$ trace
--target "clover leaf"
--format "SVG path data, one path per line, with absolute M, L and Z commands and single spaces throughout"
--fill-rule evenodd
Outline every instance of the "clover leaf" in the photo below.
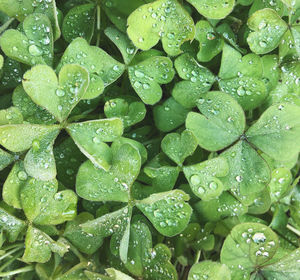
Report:
M 194 264 L 189 272 L 188 280 L 199 279 L 203 278 L 206 279 L 227 280 L 231 280 L 231 275 L 230 271 L 226 265 L 215 262 L 209 261 L 205 261 L 198 263 Z
M 1 149 L 0 150 L 0 171 L 4 169 L 6 167 L 11 163 L 14 161 L 14 157 L 8 153 Z
M 175 0 L 157 0 L 155 2 L 143 5 L 128 16 L 128 27 L 127 32 L 134 45 L 143 50 L 147 50 L 154 46 L 161 40 L 166 53 L 172 56 L 175 56 L 181 53 L 180 47 L 185 41 L 192 40 L 195 32 L 194 23 L 187 11 Z
M 22 28 L 23 28 L 23 32 L 13 29 L 8 30 L 1 36 L 0 41 L 0 45 L 4 53 L 9 57 L 18 61 L 29 65 L 44 64 L 52 65 L 53 57 L 53 35 L 52 30 L 51 23 L 47 16 L 43 14 L 31 14 L 24 20 Z
M 49 66 L 37 65 L 25 73 L 23 79 L 23 88 L 35 103 L 47 109 L 60 122 L 65 120 L 77 104 L 84 96 L 89 84 L 89 74 L 84 68 L 78 65 L 73 65 L 69 64 L 61 68 L 58 78 L 52 68 L 48 67 Z
M 151 57 L 141 62 L 131 66 L 129 66 L 128 71 L 130 81 L 134 89 L 145 104 L 149 104 L 152 105 L 158 102 L 162 97 L 162 90 L 160 86 L 162 84 L 166 84 L 172 81 L 174 75 L 173 64 L 170 58 L 158 56 L 156 57 Z
M 200 65 L 193 57 L 188 54 L 183 54 L 175 60 L 175 67 L 180 77 L 185 80 L 180 82 L 176 84 L 172 92 L 174 99 L 186 108 L 190 108 L 196 106 L 197 101 L 201 96 L 202 94 L 208 92 L 215 80 L 215 76 L 206 68 Z

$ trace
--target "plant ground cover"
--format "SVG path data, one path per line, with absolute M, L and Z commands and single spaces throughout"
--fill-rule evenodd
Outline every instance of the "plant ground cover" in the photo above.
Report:
M 1 187 L 0 214 L 0 279 L 24 280 L 295 280 L 300 279 L 300 187 L 299 183 L 300 120 L 300 0 L 47 0 L 0 0 L 0 173 Z

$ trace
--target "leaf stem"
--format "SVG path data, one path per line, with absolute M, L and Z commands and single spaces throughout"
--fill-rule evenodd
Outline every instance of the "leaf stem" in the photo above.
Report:
M 0 272 L 1 272 L 8 266 L 21 256 L 22 256 L 22 252 L 20 252 L 17 254 L 12 258 L 2 265 L 0 267 Z
M 14 20 L 14 18 L 11 18 L 5 22 L 0 28 L 0 34 L 4 32 Z
M 15 248 L 10 251 L 9 251 L 5 254 L 0 257 L 0 260 L 4 259 L 12 254 L 17 251 L 21 249 L 21 247 L 16 247 L 18 248 Z
M 97 24 L 96 22 L 97 37 L 96 46 L 99 46 L 100 42 L 100 25 L 101 27 L 100 20 L 100 5 L 97 5 Z
M 300 231 L 295 228 L 289 224 L 288 223 L 286 227 L 288 227 L 286 228 L 293 232 L 300 237 Z
M 34 266 L 32 265 L 28 265 L 30 266 L 26 266 L 19 269 L 17 269 L 13 271 L 4 272 L 0 273 L 0 277 L 5 277 L 14 275 L 26 272 L 32 271 L 34 270 Z
M 195 256 L 194 263 L 195 264 L 199 262 L 201 255 L 201 250 L 198 250 Z

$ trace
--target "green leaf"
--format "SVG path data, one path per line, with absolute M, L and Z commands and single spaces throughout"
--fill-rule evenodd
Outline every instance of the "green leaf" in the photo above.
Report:
M 170 83 L 174 77 L 175 73 L 171 59 L 167 57 L 155 56 L 156 57 L 151 57 L 135 65 L 128 67 L 128 72 L 130 81 L 132 86 L 144 103 L 152 105 L 158 102 L 162 97 L 162 90 L 160 85 Z
M 175 67 L 180 77 L 185 80 L 180 82 L 176 83 L 173 89 L 172 94 L 175 100 L 185 107 L 190 108 L 195 107 L 199 98 L 210 89 L 216 78 L 212 72 L 206 68 L 202 66 L 190 55 L 186 53 L 182 55 L 175 60 Z
M 82 231 L 80 224 L 82 224 L 86 222 L 94 219 L 93 215 L 87 212 L 82 212 L 73 220 L 68 222 L 65 229 L 63 236 L 67 238 L 72 244 L 82 252 L 86 254 L 94 254 L 99 248 L 102 244 L 104 239 L 100 236 L 95 236 L 91 234 L 88 234 Z
M 44 225 L 55 225 L 60 224 L 66 221 L 71 220 L 76 216 L 77 198 L 76 194 L 73 191 L 69 190 L 62 191 L 57 193 L 58 185 L 57 181 L 41 181 L 34 179 L 30 179 L 22 188 L 20 192 L 21 204 L 26 216 L 28 220 L 37 224 Z
M 15 107 L 9 107 L 9 108 L 1 110 L 0 111 L 0 125 L 13 124 L 18 124 L 23 123 L 23 117 L 19 109 Z
M 76 183 L 76 191 L 79 196 L 85 199 L 93 201 L 114 201 L 127 202 L 129 199 L 130 188 L 137 177 L 139 173 L 141 165 L 141 158 L 137 149 L 129 144 L 124 144 L 116 149 L 112 149 L 112 165 L 109 171 L 106 171 L 102 169 L 97 169 L 89 160 L 83 163 L 78 172 Z
M 84 155 L 88 157 L 95 166 L 99 168 L 103 168 L 104 170 L 108 171 L 111 165 L 112 158 L 112 154 L 110 149 L 108 145 L 103 142 L 111 142 L 119 138 L 123 133 L 123 125 L 121 120 L 117 118 L 112 118 L 110 119 L 103 119 L 90 121 L 79 123 L 75 123 L 68 125 L 66 129 L 76 144 Z
M 0 55 L 0 71 L 2 68 L 4 63 L 4 59 L 2 55 Z
M 224 188 L 222 181 L 217 178 L 226 176 L 228 174 L 229 168 L 226 158 L 219 157 L 221 158 L 215 158 L 193 165 L 184 167 L 183 170 L 186 177 L 194 194 L 200 198 L 205 201 L 213 199 L 219 196 L 223 192 Z
M 224 43 L 223 39 L 217 35 L 214 29 L 210 24 L 209 22 L 204 20 L 200 20 L 196 25 L 196 30 L 195 39 L 200 42 L 199 43 L 199 52 L 197 53 L 197 57 L 198 61 L 203 62 L 208 62 L 221 52 L 223 47 Z
M 201 201 L 195 204 L 194 207 L 198 214 L 200 219 L 204 221 L 213 221 L 213 222 L 232 216 L 239 216 L 247 213 L 247 206 L 244 205 L 228 192 L 223 192 L 218 198 L 207 201 Z
M 166 236 L 172 236 L 176 235 L 184 230 L 188 223 L 192 212 L 192 208 L 185 201 L 189 200 L 189 195 L 180 190 L 174 190 L 168 192 L 152 194 L 151 196 L 147 198 L 137 202 L 136 206 L 139 208 L 152 223 L 157 230 L 162 234 Z
M 125 64 L 127 65 L 131 62 L 135 55 L 137 51 L 137 49 L 130 40 L 127 36 L 127 35 L 122 32 L 116 28 L 112 26 L 108 27 L 104 30 L 105 35 L 115 44 L 121 53 Z
M 299 275 L 300 271 L 299 264 L 300 250 L 299 248 L 288 254 L 276 263 L 263 267 L 261 273 L 262 271 L 263 276 L 267 278 L 268 279 L 278 279 L 283 280 L 296 279 Z
M 196 149 L 197 145 L 197 142 L 195 137 L 190 131 L 186 130 L 184 130 L 181 135 L 177 133 L 175 133 L 167 134 L 164 138 L 161 143 L 161 147 L 164 153 L 171 159 L 176 163 L 179 165 L 183 165 L 182 164 L 187 157 L 193 154 Z
M 14 161 L 14 157 L 8 153 L 1 149 L 0 150 L 0 171 L 1 171 L 9 165 Z
M 132 280 L 134 279 L 124 273 L 113 268 L 108 268 L 107 270 L 106 268 L 106 272 L 110 275 L 108 276 L 113 277 L 110 279 L 117 280 Z
M 143 102 L 141 102 L 130 96 L 123 96 L 120 98 L 111 99 L 105 103 L 104 108 L 104 112 L 106 116 L 106 117 L 111 118 L 116 117 L 122 119 L 124 127 L 126 128 L 131 126 L 137 123 L 142 121 L 145 117 L 146 113 L 146 108 Z
M 24 168 L 24 165 L 22 161 L 17 161 L 11 170 L 3 186 L 2 195 L 4 201 L 9 205 L 20 209 L 22 208 L 20 198 L 20 191 L 24 186 L 26 183 L 28 178 L 28 174 L 26 172 Z
M 83 5 L 75 6 L 65 15 L 62 26 L 62 34 L 65 40 L 70 43 L 73 40 L 78 37 L 81 37 L 90 42 L 94 32 L 95 19 L 96 9 L 95 4 L 85 4 Z
M 56 241 L 52 240 L 49 236 L 44 233 L 36 228 L 29 226 L 27 232 L 25 240 L 25 251 L 22 260 L 26 262 L 32 262 L 45 263 L 50 260 L 51 256 L 51 252 L 58 253 L 61 257 L 68 251 L 68 247 L 60 241 Z
M 143 50 L 148 50 L 157 44 L 161 39 L 163 47 L 168 55 L 175 56 L 181 53 L 180 46 L 186 41 L 192 40 L 194 38 L 195 30 L 193 20 L 185 9 L 175 0 L 159 0 L 151 3 L 143 5 L 129 15 L 127 32 L 134 45 Z
M 0 144 L 7 149 L 13 152 L 21 152 L 26 150 L 30 148 L 34 140 L 42 137 L 58 129 L 58 125 L 44 125 L 22 124 L 17 124 L 15 125 L 8 125 L 0 126 Z M 22 141 L 19 140 L 22 139 Z
M 256 123 L 250 127 L 246 134 L 246 136 L 251 143 L 268 155 L 273 158 L 280 161 L 288 161 L 300 151 L 300 145 L 299 140 L 294 139 L 300 139 L 300 111 L 298 106 L 287 104 L 278 104 L 270 107 L 264 112 Z
M 202 98 L 198 100 L 198 107 L 202 115 L 194 112 L 189 113 L 186 120 L 186 128 L 192 131 L 196 137 L 200 146 L 207 150 L 212 151 L 220 150 L 228 146 L 238 139 L 242 134 L 245 128 L 245 116 L 243 110 L 233 98 L 228 95 L 221 92 L 214 91 L 206 93 Z
M 0 78 L 1 76 L 0 82 L 1 88 L 15 88 L 22 80 L 23 71 L 21 67 L 21 64 L 15 60 L 8 57 L 6 57 L 3 67 L 0 73 Z
M 65 64 L 69 64 L 76 63 L 84 67 L 89 73 L 90 79 L 90 83 L 88 88 L 84 96 L 85 99 L 90 99 L 94 98 L 98 96 L 103 92 L 104 88 L 117 80 L 123 73 L 125 69 L 125 66 L 114 59 L 111 56 L 101 49 L 95 46 L 91 46 L 82 38 L 77 38 L 71 42 L 65 51 L 57 68 L 60 70 Z
M 189 110 L 184 107 L 173 98 L 171 97 L 167 99 L 160 105 L 156 105 L 153 110 L 154 117 L 154 121 L 157 128 L 161 131 L 165 132 L 169 132 L 175 129 L 180 126 L 184 123 Z
M 23 221 L 15 217 L 8 212 L 4 209 L 0 207 L 0 228 L 7 234 L 9 243 L 10 242 L 15 242 L 20 234 L 24 231 L 26 227 L 26 223 Z
M 49 66 L 37 65 L 25 73 L 23 80 L 23 88 L 36 104 L 45 108 L 60 122 L 65 120 L 77 104 L 83 97 L 89 85 L 89 74 L 84 68 L 78 65 L 65 65 L 60 71 L 58 78 L 55 73 Z
M 201 278 L 211 280 L 231 280 L 231 274 L 229 269 L 226 265 L 215 262 L 214 262 L 207 260 L 208 261 L 203 261 L 199 263 L 194 264 L 189 271 L 188 280 L 201 279 Z
M 10 29 L 6 31 L 0 38 L 0 45 L 4 53 L 9 57 L 25 64 L 31 65 L 42 64 L 46 64 L 51 65 L 53 58 L 53 35 L 52 30 L 51 23 L 49 19 L 46 15 L 42 14 L 32 14 L 25 18 L 23 23 L 23 27 L 24 33 L 14 29 Z M 39 26 L 43 26 L 43 28 L 38 28 Z
M 28 175 L 40 180 L 46 181 L 53 180 L 56 176 L 56 168 L 54 156 L 53 151 L 53 146 L 54 142 L 60 131 L 59 129 L 56 129 L 43 136 L 40 138 L 34 139 L 31 149 L 27 153 L 24 159 L 24 167 Z
M 226 264 L 231 270 L 232 280 L 245 279 L 250 279 L 250 274 L 259 267 L 271 259 L 275 253 L 279 244 L 277 235 L 268 227 L 264 225 L 256 223 L 243 223 L 234 227 L 229 235 L 225 239 L 221 252 L 221 263 Z
M 288 28 L 288 26 L 273 9 L 265 8 L 254 13 L 248 20 L 248 25 L 252 32 L 248 35 L 247 41 L 249 45 L 251 50 L 255 53 L 260 54 L 264 54 L 270 52 L 276 48 L 277 48 L 279 44 L 282 37 Z
M 238 189 L 241 195 L 248 195 L 252 193 L 256 193 L 262 191 L 266 187 L 270 180 L 271 175 L 270 174 L 271 172 L 268 165 L 262 157 L 245 141 L 241 140 L 221 154 L 222 157 L 226 158 L 229 165 L 229 172 L 227 176 L 221 179 L 224 185 L 225 185 L 226 189 L 230 188 L 231 190 Z

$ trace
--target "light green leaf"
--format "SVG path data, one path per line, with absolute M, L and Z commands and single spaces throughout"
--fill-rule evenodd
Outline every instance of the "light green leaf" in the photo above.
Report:
M 175 0 L 157 0 L 155 2 L 143 5 L 129 15 L 127 32 L 134 45 L 143 50 L 148 50 L 157 44 L 161 39 L 163 47 L 168 55 L 175 56 L 181 53 L 180 46 L 186 41 L 193 40 L 195 33 L 195 29 L 193 20 L 187 11 Z
M 176 163 L 179 165 L 181 165 L 187 157 L 193 154 L 197 146 L 197 141 L 195 137 L 190 131 L 186 130 L 184 130 L 181 135 L 177 133 L 175 133 L 167 134 L 164 138 L 161 143 L 161 147 L 164 153 L 171 159 Z
M 83 97 L 89 85 L 89 75 L 85 68 L 78 65 L 70 65 L 66 65 L 60 70 L 58 79 L 53 69 L 47 66 L 39 65 L 32 68 L 24 74 L 23 83 L 24 90 L 32 99 L 35 103 L 47 109 L 50 113 L 54 115 L 57 120 L 61 122 L 65 120 L 77 104 Z
M 203 261 L 199 263 L 194 264 L 189 271 L 188 280 L 202 279 L 201 278 L 209 280 L 231 280 L 231 274 L 229 269 L 226 265 L 215 262 L 209 261 L 210 260 L 206 261 Z
M 109 171 L 106 171 L 102 169 L 97 169 L 89 160 L 82 164 L 78 172 L 76 183 L 76 191 L 79 196 L 85 199 L 93 201 L 116 201 L 127 202 L 129 199 L 130 188 L 137 177 L 139 173 L 141 165 L 141 158 L 137 149 L 129 144 L 125 144 L 116 149 L 112 149 L 112 165 Z
M 277 235 L 268 227 L 264 225 L 256 223 L 243 223 L 234 227 L 229 235 L 225 239 L 221 252 L 221 263 L 226 264 L 231 270 L 232 280 L 249 279 L 252 272 L 272 258 L 276 251 L 279 244 Z
M 210 19 L 220 19 L 224 18 L 229 14 L 231 13 L 233 9 L 235 4 L 235 0 L 231 0 L 227 1 L 223 0 L 186 0 L 190 3 L 196 8 L 199 13 L 206 17 Z
M 121 119 L 115 118 L 109 119 L 103 119 L 83 122 L 81 123 L 75 123 L 68 125 L 66 129 L 72 138 L 83 154 L 89 158 L 96 167 L 101 168 L 107 171 L 110 168 L 112 159 L 112 154 L 110 149 L 108 145 L 103 142 L 111 142 L 119 138 L 123 133 L 123 125 Z
M 23 187 L 20 192 L 21 204 L 26 216 L 28 220 L 37 224 L 44 225 L 55 225 L 60 224 L 66 221 L 71 220 L 76 216 L 77 206 L 77 197 L 75 193 L 70 190 L 65 190 L 57 193 L 58 185 L 57 180 L 51 181 L 41 181 L 34 179 L 30 179 Z
M 15 107 L 9 107 L 9 108 L 1 110 L 0 111 L 0 125 L 13 124 L 18 124 L 23 123 L 23 117 L 19 109 Z
M 60 241 L 54 241 L 47 235 L 43 232 L 29 225 L 27 232 L 25 240 L 25 250 L 24 254 L 22 258 L 24 262 L 32 262 L 45 263 L 50 260 L 51 256 L 51 252 L 58 253 L 61 257 L 68 251 L 68 247 Z
M 75 6 L 65 15 L 62 25 L 62 34 L 65 40 L 70 43 L 77 37 L 81 37 L 85 39 L 90 42 L 94 32 L 94 28 L 95 20 L 96 9 L 95 4 L 85 4 L 81 5 Z
M 1 171 L 14 161 L 14 156 L 13 156 L 1 149 L 0 150 L 0 171 Z
M 40 180 L 46 181 L 53 180 L 56 176 L 56 168 L 54 156 L 53 151 L 53 146 L 54 142 L 60 131 L 59 129 L 52 131 L 40 138 L 38 138 L 33 141 L 31 149 L 27 153 L 24 159 L 24 167 L 28 175 Z
M 256 193 L 262 191 L 266 187 L 270 180 L 270 175 L 271 171 L 268 165 L 264 159 L 245 141 L 241 140 L 221 154 L 222 157 L 226 158 L 229 165 L 229 171 L 228 175 L 221 180 L 223 183 L 226 189 L 232 189 L 230 190 L 238 189 L 241 195 L 248 195 L 252 193 Z
M 199 52 L 197 53 L 197 57 L 198 61 L 203 62 L 207 62 L 209 61 L 221 52 L 223 47 L 224 43 L 223 39 L 217 35 L 213 27 L 211 26 L 209 22 L 204 20 L 200 20 L 196 25 L 196 32 L 195 39 L 200 42 L 199 43 Z
M 8 237 L 8 241 L 12 243 L 16 241 L 19 235 L 24 231 L 26 227 L 26 223 L 23 221 L 15 217 L 8 212 L 4 209 L 0 207 L 0 227 L 5 233 Z
M 188 223 L 192 213 L 192 209 L 189 204 L 184 201 L 189 200 L 189 195 L 180 190 L 174 190 L 168 192 L 152 194 L 151 196 L 147 198 L 137 202 L 136 206 L 138 207 L 153 224 L 156 229 L 162 234 L 166 236 L 172 236 L 176 235 L 184 230 Z
M 154 56 L 156 57 L 151 57 L 133 66 L 129 66 L 128 71 L 130 81 L 132 86 L 144 103 L 152 105 L 156 103 L 161 99 L 162 95 L 162 90 L 160 86 L 162 84 L 166 84 L 172 81 L 173 77 L 174 79 L 175 72 L 173 68 L 173 64 L 170 58 L 159 56 Z
M 2 68 L 4 63 L 4 59 L 2 55 L 0 55 L 0 71 Z
M 185 122 L 187 114 L 188 114 L 189 110 L 184 107 L 175 100 L 175 99 L 171 97 L 167 99 L 160 105 L 156 105 L 153 110 L 155 124 L 158 129 L 164 132 L 169 132 L 175 129 L 180 126 Z
M 223 192 L 224 188 L 222 181 L 220 181 L 219 177 L 223 177 L 228 174 L 229 168 L 226 158 L 218 157 L 220 158 L 215 158 L 193 165 L 184 167 L 183 171 L 187 179 L 194 194 L 200 198 L 205 201 L 213 199 L 219 196 Z
M 8 125 L 0 126 L 0 144 L 7 149 L 13 152 L 21 152 L 26 150 L 30 148 L 32 144 L 33 140 L 40 138 L 52 132 L 57 130 L 59 127 L 56 125 L 45 125 L 23 124 L 19 124 L 15 125 Z
M 281 39 L 284 34 L 288 28 L 288 26 L 273 9 L 265 8 L 254 13 L 248 20 L 248 25 L 252 32 L 248 35 L 247 41 L 249 45 L 251 50 L 255 53 L 260 54 L 264 54 L 272 51 L 278 46 Z
M 200 146 L 207 150 L 212 151 L 220 150 L 228 146 L 238 139 L 242 134 L 245 128 L 245 116 L 243 110 L 233 98 L 226 94 L 221 92 L 214 91 L 206 93 L 202 98 L 198 100 L 198 108 L 203 115 L 193 112 L 189 113 L 186 120 L 186 128 L 192 131 L 196 137 Z
M 28 174 L 26 172 L 24 168 L 24 165 L 22 161 L 17 161 L 11 170 L 3 186 L 2 195 L 4 201 L 9 205 L 20 209 L 22 208 L 20 198 L 20 191 L 26 183 L 28 178 Z
M 51 65 L 53 58 L 53 35 L 52 30 L 51 23 L 47 16 L 42 14 L 32 14 L 25 18 L 23 23 L 23 27 L 24 33 L 14 29 L 10 29 L 5 32 L 0 38 L 0 45 L 4 53 L 9 57 L 25 64 L 31 65 L 42 64 L 46 64 Z M 43 24 L 44 28 L 37 28 Z
M 104 31 L 105 35 L 115 44 L 121 53 L 125 64 L 127 65 L 131 62 L 137 51 L 137 49 L 130 40 L 127 36 L 127 35 L 122 32 L 116 28 L 112 26 L 111 27 L 107 27 Z
M 134 280 L 133 278 L 120 271 L 113 268 L 110 268 L 106 269 L 106 271 L 110 277 L 112 277 L 113 280 Z
M 65 64 L 76 63 L 84 67 L 89 72 L 90 76 L 90 83 L 88 88 L 84 96 L 85 99 L 91 99 L 96 97 L 100 95 L 103 91 L 105 87 L 114 82 L 122 75 L 125 69 L 125 66 L 114 59 L 103 50 L 95 46 L 91 46 L 82 38 L 77 38 L 71 42 L 65 51 L 59 64 L 57 68 L 59 71 Z
M 191 108 L 196 106 L 197 101 L 203 93 L 206 93 L 210 89 L 216 78 L 212 72 L 206 68 L 202 66 L 190 55 L 186 53 L 182 55 L 175 60 L 175 67 L 180 77 L 185 80 L 175 84 L 175 87 L 173 88 L 172 95 L 176 101 L 182 105 L 187 108 Z
M 256 123 L 250 127 L 246 134 L 247 139 L 258 148 L 271 157 L 277 160 L 287 161 L 300 152 L 300 111 L 298 106 L 287 104 L 278 104 L 270 107 L 264 112 Z

